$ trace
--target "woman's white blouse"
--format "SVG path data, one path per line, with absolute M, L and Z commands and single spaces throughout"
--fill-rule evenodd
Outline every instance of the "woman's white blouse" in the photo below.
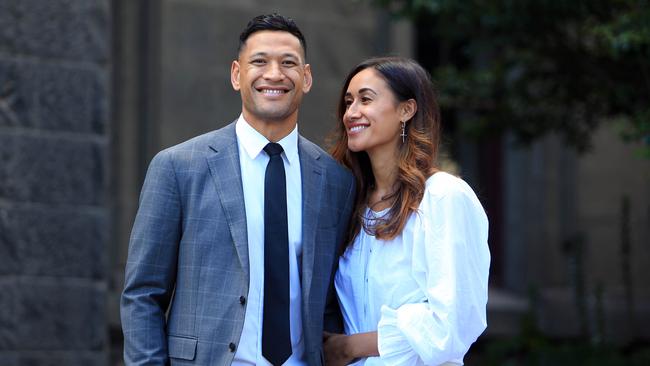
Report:
M 463 180 L 440 171 L 427 179 L 424 195 L 417 212 L 410 216 L 401 235 L 390 241 L 379 240 L 362 230 L 353 243 L 339 260 L 339 267 L 335 277 L 335 285 L 344 320 L 345 334 L 378 331 L 378 345 L 380 356 L 361 360 L 356 364 L 375 365 L 438 365 L 446 363 L 463 364 L 463 358 L 470 346 L 486 328 L 486 310 L 490 256 L 487 242 L 488 234 L 488 222 L 485 212 L 473 191 Z M 376 212 L 368 210 L 367 215 L 380 216 L 388 211 Z

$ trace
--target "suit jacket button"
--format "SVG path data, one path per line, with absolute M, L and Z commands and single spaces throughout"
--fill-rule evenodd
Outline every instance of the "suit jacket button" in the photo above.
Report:
M 240 296 L 239 300 L 240 304 L 244 305 L 246 302 L 246 300 L 245 296 Z
M 231 352 L 235 352 L 236 348 L 236 347 L 235 343 L 230 342 L 232 343 L 229 344 L 229 348 Z

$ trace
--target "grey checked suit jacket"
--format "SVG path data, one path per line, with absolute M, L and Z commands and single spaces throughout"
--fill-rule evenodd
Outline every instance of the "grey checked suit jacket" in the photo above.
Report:
M 121 300 L 121 317 L 124 336 L 124 356 L 127 365 L 230 365 L 242 332 L 249 281 L 249 267 L 246 220 L 235 127 L 233 123 L 223 128 L 200 136 L 158 153 L 150 164 L 140 197 L 140 204 L 130 239 L 124 291 Z M 299 136 L 299 152 L 302 180 L 302 244 L 303 248 L 301 280 L 305 355 L 309 365 L 320 365 L 322 361 L 321 342 L 326 301 L 332 301 L 331 276 L 337 262 L 336 253 L 343 240 L 353 203 L 354 183 L 352 175 L 318 147 L 304 138 Z

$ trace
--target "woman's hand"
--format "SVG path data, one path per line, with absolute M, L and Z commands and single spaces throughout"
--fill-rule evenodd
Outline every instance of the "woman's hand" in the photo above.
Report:
M 323 347 L 325 358 L 325 365 L 331 366 L 347 365 L 357 358 L 362 358 L 374 356 L 379 356 L 377 345 L 377 332 L 360 333 L 348 335 L 323 332 Z
M 323 332 L 323 349 L 325 361 L 325 365 L 330 366 L 342 366 L 347 365 L 355 358 L 350 355 L 350 351 L 348 341 L 348 336 L 344 334 L 340 334 L 325 332 Z

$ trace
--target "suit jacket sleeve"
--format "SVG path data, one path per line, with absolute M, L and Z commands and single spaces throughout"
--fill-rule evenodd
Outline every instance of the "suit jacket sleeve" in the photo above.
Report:
M 180 195 L 171 153 L 164 151 L 154 157 L 148 170 L 140 197 L 140 204 L 131 235 L 125 274 L 125 284 L 120 305 L 122 326 L 124 335 L 124 357 L 126 365 L 164 365 L 168 363 L 165 313 L 169 305 L 175 284 L 178 248 L 181 234 L 181 206 Z
M 343 323 L 340 309 L 334 288 L 334 278 L 338 265 L 338 258 L 341 252 L 342 247 L 346 244 L 349 223 L 354 204 L 355 194 L 355 183 L 351 174 L 346 174 L 349 181 L 347 195 L 343 204 L 344 208 L 338 222 L 336 251 L 330 278 L 330 282 L 327 295 L 324 322 L 324 330 L 333 333 L 343 333 Z

